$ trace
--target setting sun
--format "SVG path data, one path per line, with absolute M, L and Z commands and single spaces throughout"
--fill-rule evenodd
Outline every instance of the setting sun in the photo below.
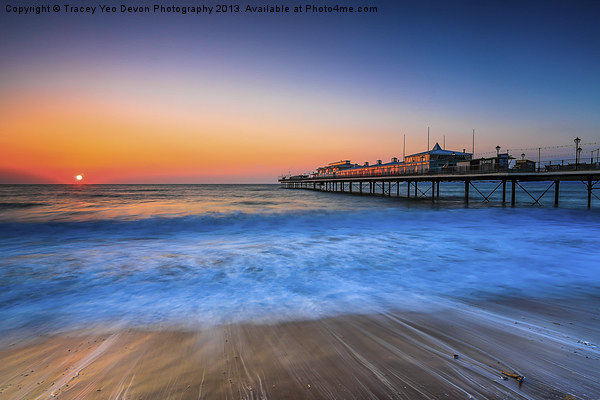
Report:
M 83 175 L 79 174 L 80 175 L 76 175 L 75 178 L 77 181 L 81 181 L 83 179 Z

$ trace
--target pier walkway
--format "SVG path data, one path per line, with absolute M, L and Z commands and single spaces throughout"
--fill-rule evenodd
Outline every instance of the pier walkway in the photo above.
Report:
M 292 189 L 302 189 L 367 195 L 392 196 L 395 191 L 395 197 L 416 198 L 429 198 L 433 201 L 440 198 L 440 182 L 464 182 L 464 200 L 467 204 L 470 199 L 470 190 L 472 189 L 480 194 L 484 202 L 488 202 L 490 198 L 496 191 L 501 190 L 502 196 L 502 203 L 507 203 L 507 194 L 510 194 L 510 204 L 514 207 L 516 203 L 516 196 L 518 191 L 522 192 L 527 195 L 533 200 L 533 204 L 539 204 L 540 199 L 549 192 L 554 192 L 554 205 L 558 207 L 560 196 L 560 183 L 564 181 L 580 181 L 585 185 L 587 192 L 587 205 L 589 209 L 592 204 L 592 197 L 600 200 L 594 191 L 600 189 L 600 166 L 596 164 L 581 165 L 579 169 L 535 172 L 519 172 L 509 169 L 490 172 L 474 171 L 463 172 L 453 171 L 449 172 L 432 170 L 422 173 L 394 175 L 338 177 L 334 174 L 327 176 L 302 175 L 282 177 L 278 180 L 283 188 Z M 548 182 L 548 187 L 541 195 L 533 194 L 523 186 L 522 182 Z M 489 193 L 482 192 L 476 185 L 480 182 L 497 182 L 495 188 Z M 401 183 L 407 183 L 406 187 L 401 187 Z M 507 184 L 510 184 L 510 190 L 507 190 Z

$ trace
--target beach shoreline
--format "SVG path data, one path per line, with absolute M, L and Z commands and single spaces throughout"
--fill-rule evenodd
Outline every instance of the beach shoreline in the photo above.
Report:
M 14 342 L 0 348 L 0 399 L 84 399 L 128 398 L 135 399 L 262 398 L 361 399 L 365 398 L 436 399 L 444 398 L 595 399 L 600 391 L 600 315 L 597 298 L 552 301 L 510 298 L 477 304 L 461 304 L 430 312 L 398 311 L 368 315 L 350 315 L 311 320 L 272 323 L 236 323 L 194 330 L 170 327 L 122 328 L 105 331 L 95 329 L 42 336 L 23 342 Z

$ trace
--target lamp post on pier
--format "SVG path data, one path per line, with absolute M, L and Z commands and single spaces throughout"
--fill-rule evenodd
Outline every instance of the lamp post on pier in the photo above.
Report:
M 575 145 L 576 154 L 575 163 L 576 169 L 578 169 L 579 157 L 580 151 L 579 144 L 581 140 L 578 136 L 574 139 Z

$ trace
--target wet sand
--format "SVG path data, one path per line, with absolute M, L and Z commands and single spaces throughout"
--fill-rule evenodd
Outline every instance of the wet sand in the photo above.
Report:
M 398 311 L 374 315 L 353 315 L 309 321 L 300 321 L 271 324 L 232 324 L 197 330 L 151 329 L 87 330 L 13 341 L 0 348 L 0 399 L 262 399 L 469 399 L 600 399 L 600 298 L 587 298 L 579 301 L 541 301 L 513 299 L 441 309 L 434 312 Z M 522 383 L 501 371 L 526 377 Z

